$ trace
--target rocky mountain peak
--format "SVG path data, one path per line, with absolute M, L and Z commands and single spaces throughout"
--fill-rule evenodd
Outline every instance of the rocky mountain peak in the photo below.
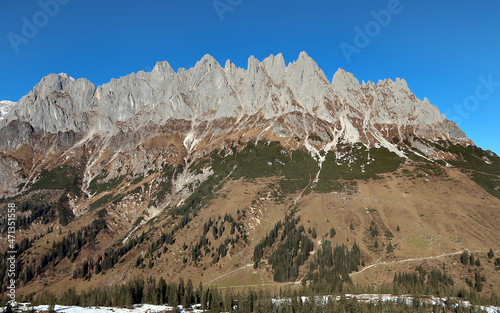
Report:
M 360 86 L 359 82 L 352 73 L 346 72 L 343 68 L 339 68 L 334 75 L 332 79 L 332 84 L 336 90 L 337 91 L 341 91 L 348 92 L 348 90 L 351 90 L 356 89 Z
M 252 55 L 248 59 L 247 66 L 247 70 L 249 73 L 249 74 L 253 73 L 258 72 L 260 64 L 259 60 Z
M 275 56 L 272 55 L 262 61 L 262 65 L 266 70 L 268 74 L 272 79 L 275 83 L 280 83 L 283 81 L 286 68 L 285 61 L 283 56 L 281 53 Z
M 152 73 L 163 76 L 170 75 L 174 74 L 175 72 L 167 61 L 160 61 L 162 62 L 157 62 L 155 66 L 152 71 Z
M 212 56 L 208 54 L 205 54 L 201 60 L 197 62 L 194 68 L 194 71 L 201 70 L 210 71 L 216 68 L 221 70 L 221 67 L 219 63 Z

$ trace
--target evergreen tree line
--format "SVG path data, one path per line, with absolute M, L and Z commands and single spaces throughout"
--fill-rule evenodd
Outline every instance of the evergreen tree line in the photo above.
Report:
M 359 300 L 355 297 L 349 297 L 341 296 L 339 300 L 336 300 L 332 297 L 317 297 L 312 296 L 304 299 L 298 296 L 271 306 L 271 310 L 259 312 L 301 313 L 310 313 L 314 312 L 323 313 L 359 313 L 363 312 L 378 313 L 427 313 L 431 312 L 442 313 L 448 312 L 459 313 L 472 313 L 487 312 L 476 307 L 466 307 L 462 305 L 458 305 L 455 301 L 448 299 L 444 305 L 432 304 L 425 302 L 420 302 L 419 298 L 415 297 L 411 303 L 403 299 L 392 301 L 376 301 L 368 302 Z
M 461 254 L 460 259 L 461 263 L 464 265 L 468 265 L 480 267 L 481 265 L 481 263 L 479 257 L 475 258 L 473 254 L 470 254 L 466 251 L 465 251 Z
M 317 296 L 311 295 L 305 298 L 299 296 L 298 290 L 280 292 L 285 298 L 280 300 L 278 295 L 273 295 L 267 290 L 245 289 L 238 293 L 228 288 L 223 292 L 216 287 L 210 287 L 206 288 L 201 284 L 195 289 L 190 279 L 185 283 L 181 278 L 178 283 L 172 282 L 168 283 L 162 278 L 157 280 L 151 277 L 145 279 L 137 277 L 123 284 L 97 288 L 81 292 L 77 292 L 75 288 L 71 287 L 59 296 L 46 291 L 39 294 L 33 300 L 34 305 L 47 304 L 52 306 L 56 303 L 61 305 L 130 307 L 135 304 L 167 304 L 173 306 L 182 305 L 186 307 L 197 303 L 201 304 L 201 308 L 210 312 L 246 312 L 278 313 L 347 312 L 351 313 L 368 312 L 395 312 L 423 312 L 454 312 L 458 313 L 473 312 L 485 312 L 475 307 L 464 307 L 451 298 L 447 298 L 444 305 L 434 304 L 423 302 L 416 296 L 409 302 L 404 299 L 393 301 L 376 301 L 370 302 L 360 301 L 354 297 L 347 297 L 343 295 L 337 300 L 331 296 Z
M 203 255 L 203 250 L 205 255 L 209 253 L 210 252 L 209 245 L 211 245 L 210 241 L 207 239 L 205 233 L 192 248 L 191 251 L 191 256 L 192 260 L 194 263 L 196 265 Z
M 454 285 L 453 279 L 445 273 L 443 273 L 438 269 L 433 269 L 429 272 L 420 265 L 415 268 L 415 271 L 410 273 L 406 272 L 398 272 L 394 274 L 393 282 L 394 292 L 400 293 L 421 294 L 431 294 L 439 296 L 453 296 L 455 295 L 452 288 Z
M 114 285 L 107 287 L 99 287 L 78 293 L 75 288 L 71 287 L 58 297 L 50 292 L 42 292 L 34 298 L 34 303 L 38 304 L 57 303 L 63 305 L 92 306 L 114 306 L 121 307 L 144 303 L 153 304 L 158 304 L 181 305 L 187 306 L 196 303 L 201 303 L 212 296 L 213 290 L 209 289 L 204 289 L 202 283 L 195 291 L 191 279 L 184 283 L 182 277 L 177 284 L 176 282 L 167 283 L 164 278 L 156 279 L 152 277 L 145 278 L 141 277 L 136 277 L 123 284 Z
M 360 264 L 361 255 L 359 245 L 355 242 L 350 252 L 346 244 L 337 245 L 332 249 L 331 241 L 324 240 L 320 248 L 319 248 L 310 264 L 308 272 L 303 282 L 310 281 L 309 287 L 315 292 L 329 293 L 343 291 L 344 289 L 344 284 L 352 284 L 349 273 L 357 271 Z
M 191 259 L 196 266 L 202 256 L 211 253 L 212 263 L 218 263 L 220 259 L 226 256 L 228 251 L 228 245 L 234 245 L 241 239 L 247 241 L 243 223 L 235 221 L 231 215 L 227 214 L 221 219 L 220 215 L 217 221 L 209 219 L 208 223 L 204 223 L 202 236 L 197 243 L 191 246 Z M 139 255 L 135 263 L 135 267 L 140 268 L 148 267 L 152 268 L 156 259 L 160 257 L 162 253 L 166 253 L 168 249 L 165 245 L 172 245 L 175 241 L 175 233 L 187 225 L 191 219 L 191 215 L 184 215 L 170 231 L 163 233 L 157 240 L 152 242 L 146 254 Z M 128 248 L 121 247 L 118 252 L 113 252 L 108 253 L 102 257 L 105 263 L 111 266 L 103 266 L 103 270 L 113 267 L 123 255 L 137 245 L 141 244 L 143 240 L 129 242 Z M 210 249 L 211 242 L 206 236 L 212 228 L 214 239 L 218 239 L 226 231 L 225 223 L 230 223 L 231 227 L 231 234 L 238 232 L 235 237 L 228 237 L 215 249 Z M 99 260 L 93 263 L 96 265 L 96 274 L 99 274 Z M 86 266 L 86 261 L 77 271 L 85 270 Z M 74 276 L 83 277 L 82 273 L 75 273 Z M 89 271 L 92 271 L 92 263 L 90 262 Z M 184 243 L 184 251 L 189 247 Z M 187 263 L 188 259 L 184 257 L 183 262 Z M 108 263 L 105 259 L 109 259 Z M 240 219 L 240 214 L 237 218 Z
M 230 235 L 234 235 L 237 230 L 240 235 L 244 235 L 244 224 L 239 221 L 235 221 L 233 217 L 229 214 L 227 212 L 223 218 L 219 216 L 217 221 L 214 219 L 210 218 L 208 222 L 205 222 L 203 228 L 203 235 L 207 235 L 210 229 L 212 229 L 212 234 L 215 240 L 222 236 L 225 230 L 225 223 L 228 223 L 230 226 Z M 238 215 L 238 220 L 240 220 L 242 216 Z
M 468 251 L 464 251 L 460 256 L 460 262 L 465 266 L 470 266 L 469 273 L 472 271 L 472 267 L 476 267 L 473 280 L 466 276 L 465 280 L 466 284 L 475 292 L 481 292 L 483 288 L 483 284 L 486 280 L 486 278 L 480 274 L 477 268 L 481 267 L 481 262 L 479 257 L 469 253 Z M 486 255 L 488 259 L 492 259 L 494 257 L 494 253 L 491 247 Z M 500 258 L 497 258 L 494 262 L 494 266 L 500 265 Z

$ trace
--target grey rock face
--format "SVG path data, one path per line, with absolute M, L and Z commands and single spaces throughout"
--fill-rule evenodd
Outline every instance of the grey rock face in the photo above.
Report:
M 193 150 L 201 140 L 241 130 L 260 129 L 269 130 L 279 137 L 305 136 L 314 132 L 327 142 L 333 141 L 362 142 L 368 145 L 379 144 L 386 145 L 393 136 L 404 137 L 411 133 L 431 140 L 444 139 L 468 143 L 472 143 L 454 123 L 448 120 L 426 98 L 422 101 L 416 98 L 402 79 L 371 82 L 360 84 L 352 74 L 339 69 L 330 83 L 314 61 L 304 51 L 296 61 L 286 66 L 282 55 L 271 56 L 260 62 L 253 57 L 249 57 L 247 70 L 238 68 L 228 60 L 223 68 L 211 55 L 206 55 L 189 70 L 181 69 L 175 72 L 167 62 L 159 62 L 150 73 L 141 71 L 116 79 L 96 88 L 92 83 L 83 78 L 75 80 L 65 74 L 52 74 L 43 78 L 31 92 L 14 105 L 9 103 L 9 112 L 3 114 L 0 124 L 4 137 L 0 140 L 0 149 L 5 152 L 16 148 L 31 136 L 29 127 L 48 133 L 73 132 L 88 138 L 95 136 L 116 136 L 122 133 L 130 133 L 153 126 L 166 127 L 173 121 L 186 121 L 191 124 L 191 131 L 181 133 L 186 147 Z M 140 135 L 136 143 L 147 139 Z
M 41 80 L 29 94 L 21 99 L 12 112 L 8 112 L 0 123 L 0 128 L 15 120 L 25 122 L 46 132 L 70 131 L 101 134 L 116 134 L 119 130 L 132 131 L 151 124 L 165 125 L 169 119 L 189 120 L 195 125 L 225 118 L 233 118 L 241 122 L 241 129 L 249 125 L 244 125 L 245 117 L 257 116 L 270 121 L 293 112 L 311 115 L 330 124 L 342 123 L 346 128 L 342 137 L 362 140 L 362 136 L 356 136 L 348 123 L 359 133 L 373 131 L 376 125 L 391 125 L 398 129 L 410 126 L 419 136 L 469 141 L 464 133 L 442 115 L 425 98 L 422 102 L 412 94 L 404 80 L 387 80 L 360 85 L 353 75 L 340 69 L 330 83 L 314 61 L 304 51 L 296 61 L 286 66 L 282 55 L 271 56 L 261 62 L 253 57 L 249 58 L 247 70 L 236 68 L 229 60 L 223 69 L 212 56 L 206 55 L 189 70 L 180 69 L 176 74 L 167 62 L 159 62 L 151 73 L 139 72 L 112 81 L 96 88 L 92 83 L 85 79 L 74 80 L 65 74 L 51 74 Z M 364 121 L 362 126 L 353 124 L 357 120 Z
M 21 170 L 21 166 L 16 161 L 9 158 L 0 158 L 0 199 L 17 193 L 19 185 L 20 185 L 26 181 L 22 176 L 18 174 Z
M 30 142 L 35 132 L 34 128 L 27 122 L 20 122 L 19 120 L 15 120 L 0 129 L 1 136 L 0 137 L 0 151 L 11 151 L 17 149 L 21 145 Z
M 5 119 L 0 121 L 0 128 L 11 121 L 16 120 L 29 123 L 34 127 L 50 133 L 64 132 L 69 130 L 78 131 L 87 131 L 89 116 L 94 99 L 95 87 L 91 82 L 86 79 L 82 79 L 74 80 L 65 74 L 50 74 L 42 79 L 29 94 L 25 96 L 18 102 L 13 111 L 5 115 Z

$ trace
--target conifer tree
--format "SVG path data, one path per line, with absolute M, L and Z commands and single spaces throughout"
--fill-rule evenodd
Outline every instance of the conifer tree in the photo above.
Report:
M 201 303 L 201 299 L 203 292 L 203 285 L 201 281 L 200 282 L 198 288 L 196 290 L 195 294 L 195 298 L 194 302 L 197 303 Z
M 166 297 L 167 285 L 165 280 L 162 276 L 158 281 L 157 286 L 157 292 L 159 299 L 159 304 L 165 304 L 166 302 Z
M 179 280 L 178 287 L 177 298 L 177 302 L 178 304 L 182 304 L 184 299 L 185 289 L 184 281 L 182 277 Z
M 189 279 L 188 280 L 185 287 L 185 293 L 183 299 L 183 303 L 184 307 L 187 307 L 194 302 L 194 294 L 192 281 L 193 280 Z
M 463 265 L 467 265 L 469 261 L 469 256 L 467 251 L 464 251 L 461 255 L 461 259 L 460 257 L 461 262 Z
M 333 226 L 330 230 L 330 238 L 333 238 L 336 234 L 336 232 Z
M 492 249 L 490 248 L 488 252 L 488 258 L 491 259 L 494 257 L 494 253 Z

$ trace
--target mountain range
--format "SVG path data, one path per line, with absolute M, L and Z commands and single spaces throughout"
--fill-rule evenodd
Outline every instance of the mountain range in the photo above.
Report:
M 261 61 L 250 56 L 247 69 L 238 68 L 228 60 L 223 68 L 211 55 L 205 55 L 193 68 L 174 71 L 168 62 L 158 62 L 152 71 L 133 73 L 97 87 L 85 78 L 75 79 L 64 73 L 47 75 L 19 102 L 0 101 L 0 198 L 3 206 L 14 202 L 18 208 L 18 226 L 25 230 L 19 238 L 25 240 L 19 259 L 19 281 L 24 291 L 59 290 L 69 283 L 85 288 L 125 281 L 133 275 L 155 274 L 172 278 L 187 277 L 200 281 L 231 286 L 308 281 L 314 256 L 328 239 L 337 244 L 358 245 L 364 268 L 382 261 L 399 269 L 402 261 L 424 257 L 431 268 L 442 254 L 444 264 L 453 264 L 455 254 L 466 249 L 478 253 L 499 249 L 500 201 L 500 158 L 492 152 L 482 150 L 425 98 L 421 101 L 412 93 L 404 79 L 359 82 L 351 73 L 339 69 L 330 81 L 311 58 L 303 51 L 295 62 L 286 65 L 281 53 Z M 291 267 L 284 270 L 274 260 L 285 251 L 290 229 L 277 227 L 292 222 L 301 248 L 311 241 L 311 249 L 292 253 Z M 500 278 L 494 264 L 483 262 L 482 273 L 492 277 L 487 293 L 499 286 Z M 469 288 L 462 278 L 465 269 L 449 269 L 457 284 Z M 392 279 L 387 271 L 375 272 L 383 283 Z M 358 274 L 359 284 L 374 278 Z M 270 240 L 270 233 L 282 238 Z M 6 284 L 5 271 L 1 279 Z

